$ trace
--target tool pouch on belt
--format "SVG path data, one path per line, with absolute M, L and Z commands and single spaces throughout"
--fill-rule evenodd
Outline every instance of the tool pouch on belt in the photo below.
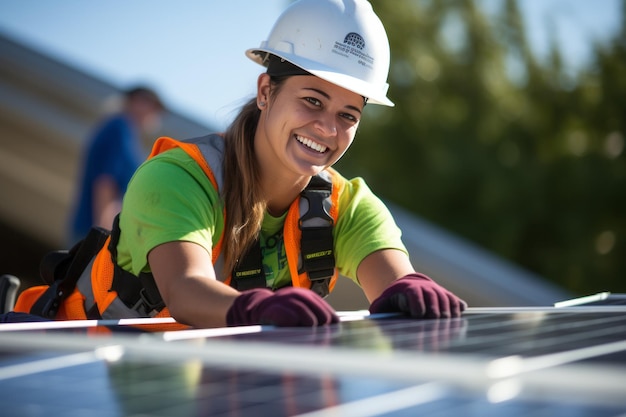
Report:
M 110 231 L 97 227 L 93 227 L 85 238 L 68 251 L 57 251 L 47 254 L 42 260 L 40 266 L 40 275 L 44 282 L 49 286 L 46 290 L 31 307 L 30 313 L 54 320 L 62 303 L 73 291 L 80 276 L 94 256 L 100 251 L 109 235 Z

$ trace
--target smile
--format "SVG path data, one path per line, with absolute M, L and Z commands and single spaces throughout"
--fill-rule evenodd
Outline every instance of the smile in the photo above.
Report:
M 297 135 L 294 137 L 302 144 L 307 147 L 320 153 L 324 153 L 329 148 L 313 141 L 310 139 Z

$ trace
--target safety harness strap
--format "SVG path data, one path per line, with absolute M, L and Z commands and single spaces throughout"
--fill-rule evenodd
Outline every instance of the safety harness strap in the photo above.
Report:
M 59 257 L 59 253 L 53 253 L 49 255 L 54 258 L 56 267 L 51 265 L 51 270 L 47 269 L 46 257 L 42 262 L 42 278 L 50 285 L 47 289 L 32 306 L 30 313 L 36 315 L 47 318 L 54 319 L 62 303 L 73 291 L 79 278 L 94 256 L 100 251 L 109 235 L 108 231 L 102 228 L 96 227 L 92 227 L 85 238 L 74 246 L 67 254 L 67 259 L 70 262 L 65 262 Z
M 237 290 L 242 291 L 254 288 L 266 287 L 266 280 L 262 262 L 262 252 L 259 240 L 257 238 L 247 251 L 245 255 L 240 258 L 232 272 L 231 277 L 231 286 Z
M 111 234 L 111 239 L 109 243 L 108 249 L 111 255 L 114 268 L 114 272 L 111 290 L 116 291 L 119 298 L 126 306 L 136 311 L 142 316 L 146 316 L 153 317 L 161 311 L 165 306 L 153 276 L 151 273 L 142 272 L 137 276 L 125 270 L 118 265 L 117 260 L 117 246 L 121 234 L 121 230 L 119 226 L 119 213 L 115 218 Z
M 300 218 L 298 224 L 301 234 L 300 246 L 301 266 L 300 274 L 306 272 L 311 283 L 310 289 L 323 297 L 327 296 L 330 291 L 329 286 L 335 267 L 333 230 L 334 222 L 330 214 L 332 189 L 332 182 L 319 175 L 315 175 L 300 195 Z M 258 238 L 245 255 L 238 262 L 233 272 L 230 285 L 234 288 L 241 290 L 266 287 L 266 281 L 263 269 L 261 249 Z
M 327 288 L 324 293 L 328 294 L 328 284 L 334 273 L 335 262 L 333 246 L 334 245 L 333 232 L 334 221 L 330 214 L 332 187 L 332 182 L 328 181 L 320 176 L 315 176 L 301 195 L 308 203 L 308 210 L 300 215 L 299 226 L 301 233 L 301 245 L 302 267 L 307 273 L 312 283 L 312 287 L 324 284 Z

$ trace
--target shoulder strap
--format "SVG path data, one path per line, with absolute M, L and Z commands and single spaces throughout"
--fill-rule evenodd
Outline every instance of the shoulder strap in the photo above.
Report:
M 336 275 L 335 267 L 333 229 L 335 221 L 331 213 L 336 212 L 333 208 L 333 184 L 331 178 L 316 174 L 311 180 L 300 196 L 290 208 L 288 218 L 298 215 L 297 224 L 286 220 L 285 227 L 286 250 L 292 279 L 292 285 L 308 287 L 323 297 L 329 295 L 331 279 Z M 263 271 L 262 258 L 260 244 L 258 239 L 236 265 L 231 278 L 230 285 L 239 290 L 261 287 L 267 286 Z M 298 240 L 295 235 L 300 235 Z
M 327 296 L 330 291 L 330 281 L 335 272 L 334 242 L 333 235 L 334 220 L 329 213 L 332 206 L 332 182 L 318 175 L 313 177 L 301 195 L 300 202 L 300 216 L 298 226 L 301 231 L 300 248 L 300 254 L 302 261 L 302 270 L 307 274 L 310 281 L 311 289 L 323 297 Z
M 249 248 L 244 256 L 238 261 L 231 274 L 230 285 L 237 290 L 242 291 L 254 288 L 262 288 L 266 287 L 266 279 L 263 271 L 262 252 L 258 237 Z

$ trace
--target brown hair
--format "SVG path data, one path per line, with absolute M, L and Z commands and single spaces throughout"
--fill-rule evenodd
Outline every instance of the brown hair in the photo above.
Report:
M 261 112 L 257 106 L 256 98 L 246 103 L 225 133 L 224 180 L 224 186 L 221 193 L 226 208 L 224 238 L 222 251 L 224 258 L 224 275 L 229 276 L 238 260 L 257 238 L 266 209 L 266 203 L 260 186 L 259 169 L 254 150 L 254 139 Z M 273 77 L 271 79 L 270 101 L 279 92 L 280 86 L 287 77 Z

